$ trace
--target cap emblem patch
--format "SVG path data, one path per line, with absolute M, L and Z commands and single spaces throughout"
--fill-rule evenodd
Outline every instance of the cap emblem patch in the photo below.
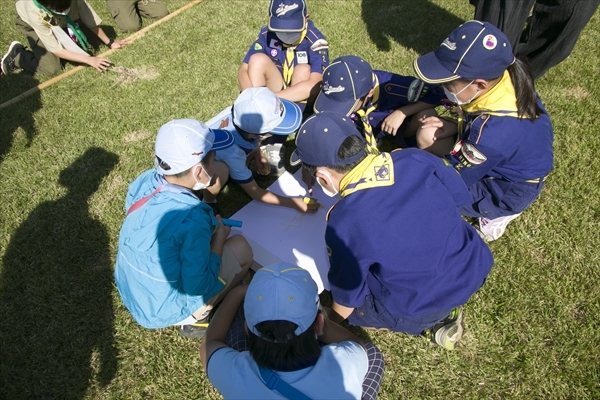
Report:
M 490 34 L 491 35 L 486 35 L 483 40 L 483 46 L 488 50 L 493 50 L 497 45 L 497 40 L 495 36 Z

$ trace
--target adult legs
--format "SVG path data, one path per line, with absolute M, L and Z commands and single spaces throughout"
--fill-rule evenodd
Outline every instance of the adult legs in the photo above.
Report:
M 538 0 L 535 5 L 531 21 L 515 51 L 518 57 L 528 57 L 534 79 L 538 79 L 544 75 L 547 70 L 561 62 L 572 52 L 581 32 L 600 4 L 600 0 Z
M 120 30 L 124 32 L 133 32 L 140 29 L 142 22 L 137 7 L 138 0 L 106 0 L 107 7 Z
M 159 0 L 140 0 L 137 5 L 139 13 L 142 17 L 152 19 L 159 19 L 164 17 L 170 13 L 163 1 Z
M 514 50 L 518 44 L 529 14 L 536 0 L 478 0 L 475 9 L 474 19 L 491 23 L 500 29 L 508 38 Z
M 60 59 L 46 49 L 41 41 L 33 29 L 18 16 L 15 23 L 17 27 L 27 38 L 28 45 L 31 50 L 22 51 L 15 59 L 15 66 L 34 74 L 38 74 L 50 76 L 55 75 L 61 71 L 61 63 Z

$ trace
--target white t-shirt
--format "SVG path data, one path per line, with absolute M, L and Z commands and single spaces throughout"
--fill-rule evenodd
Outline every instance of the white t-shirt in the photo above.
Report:
M 322 348 L 320 357 L 314 366 L 291 372 L 283 372 L 275 371 L 281 379 L 312 399 L 360 399 L 362 394 L 362 384 L 368 369 L 368 361 L 366 351 L 360 344 L 349 341 L 328 345 Z M 260 375 L 259 369 L 248 351 L 240 352 L 228 347 L 224 347 L 215 351 L 211 356 L 208 362 L 207 373 L 209 380 L 225 399 L 285 399 L 279 392 L 269 389 L 263 382 Z

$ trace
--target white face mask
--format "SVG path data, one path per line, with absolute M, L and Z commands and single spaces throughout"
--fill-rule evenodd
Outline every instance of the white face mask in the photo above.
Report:
M 206 170 L 201 167 L 203 166 L 199 166 L 200 169 L 203 170 L 208 177 L 209 178 L 207 183 L 203 183 L 197 180 L 196 178 L 196 174 L 194 174 L 194 178 L 196 182 L 194 186 L 193 185 L 192 190 L 196 191 L 205 189 L 209 187 L 211 183 L 212 179 L 212 176 L 208 174 Z
M 276 36 L 285 44 L 292 44 L 299 40 L 302 34 L 302 32 L 275 32 Z
M 61 12 L 52 11 L 56 14 L 61 15 L 67 15 L 70 11 L 70 7 L 65 10 Z
M 329 181 L 332 187 L 334 187 L 335 192 L 332 192 L 325 188 L 320 182 L 319 178 L 315 179 L 323 191 L 327 196 L 332 197 L 336 196 L 339 192 L 333 185 L 333 183 L 331 175 L 326 171 L 322 170 L 318 170 L 317 172 L 319 172 L 329 178 Z
M 445 93 L 447 98 L 458 105 L 463 105 L 467 104 L 471 102 L 477 97 L 480 92 L 479 90 L 477 91 L 473 97 L 472 97 L 467 101 L 460 101 L 457 96 L 470 86 L 474 81 L 473 79 L 471 82 L 458 92 L 456 94 L 449 91 L 446 87 L 442 87 Z

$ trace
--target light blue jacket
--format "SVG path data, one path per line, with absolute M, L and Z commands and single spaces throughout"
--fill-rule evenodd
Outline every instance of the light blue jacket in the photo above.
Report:
M 114 274 L 118 290 L 125 305 L 137 322 L 145 328 L 154 329 L 174 325 L 188 317 L 224 287 L 218 276 L 221 259 L 217 254 L 210 252 L 210 242 L 216 221 L 210 207 L 203 203 L 188 190 L 168 183 L 153 169 L 141 174 L 129 187 L 125 204 L 126 211 L 138 200 L 149 195 L 158 187 L 164 184 L 162 190 L 154 195 L 140 208 L 132 212 L 126 217 L 120 232 L 116 265 Z

